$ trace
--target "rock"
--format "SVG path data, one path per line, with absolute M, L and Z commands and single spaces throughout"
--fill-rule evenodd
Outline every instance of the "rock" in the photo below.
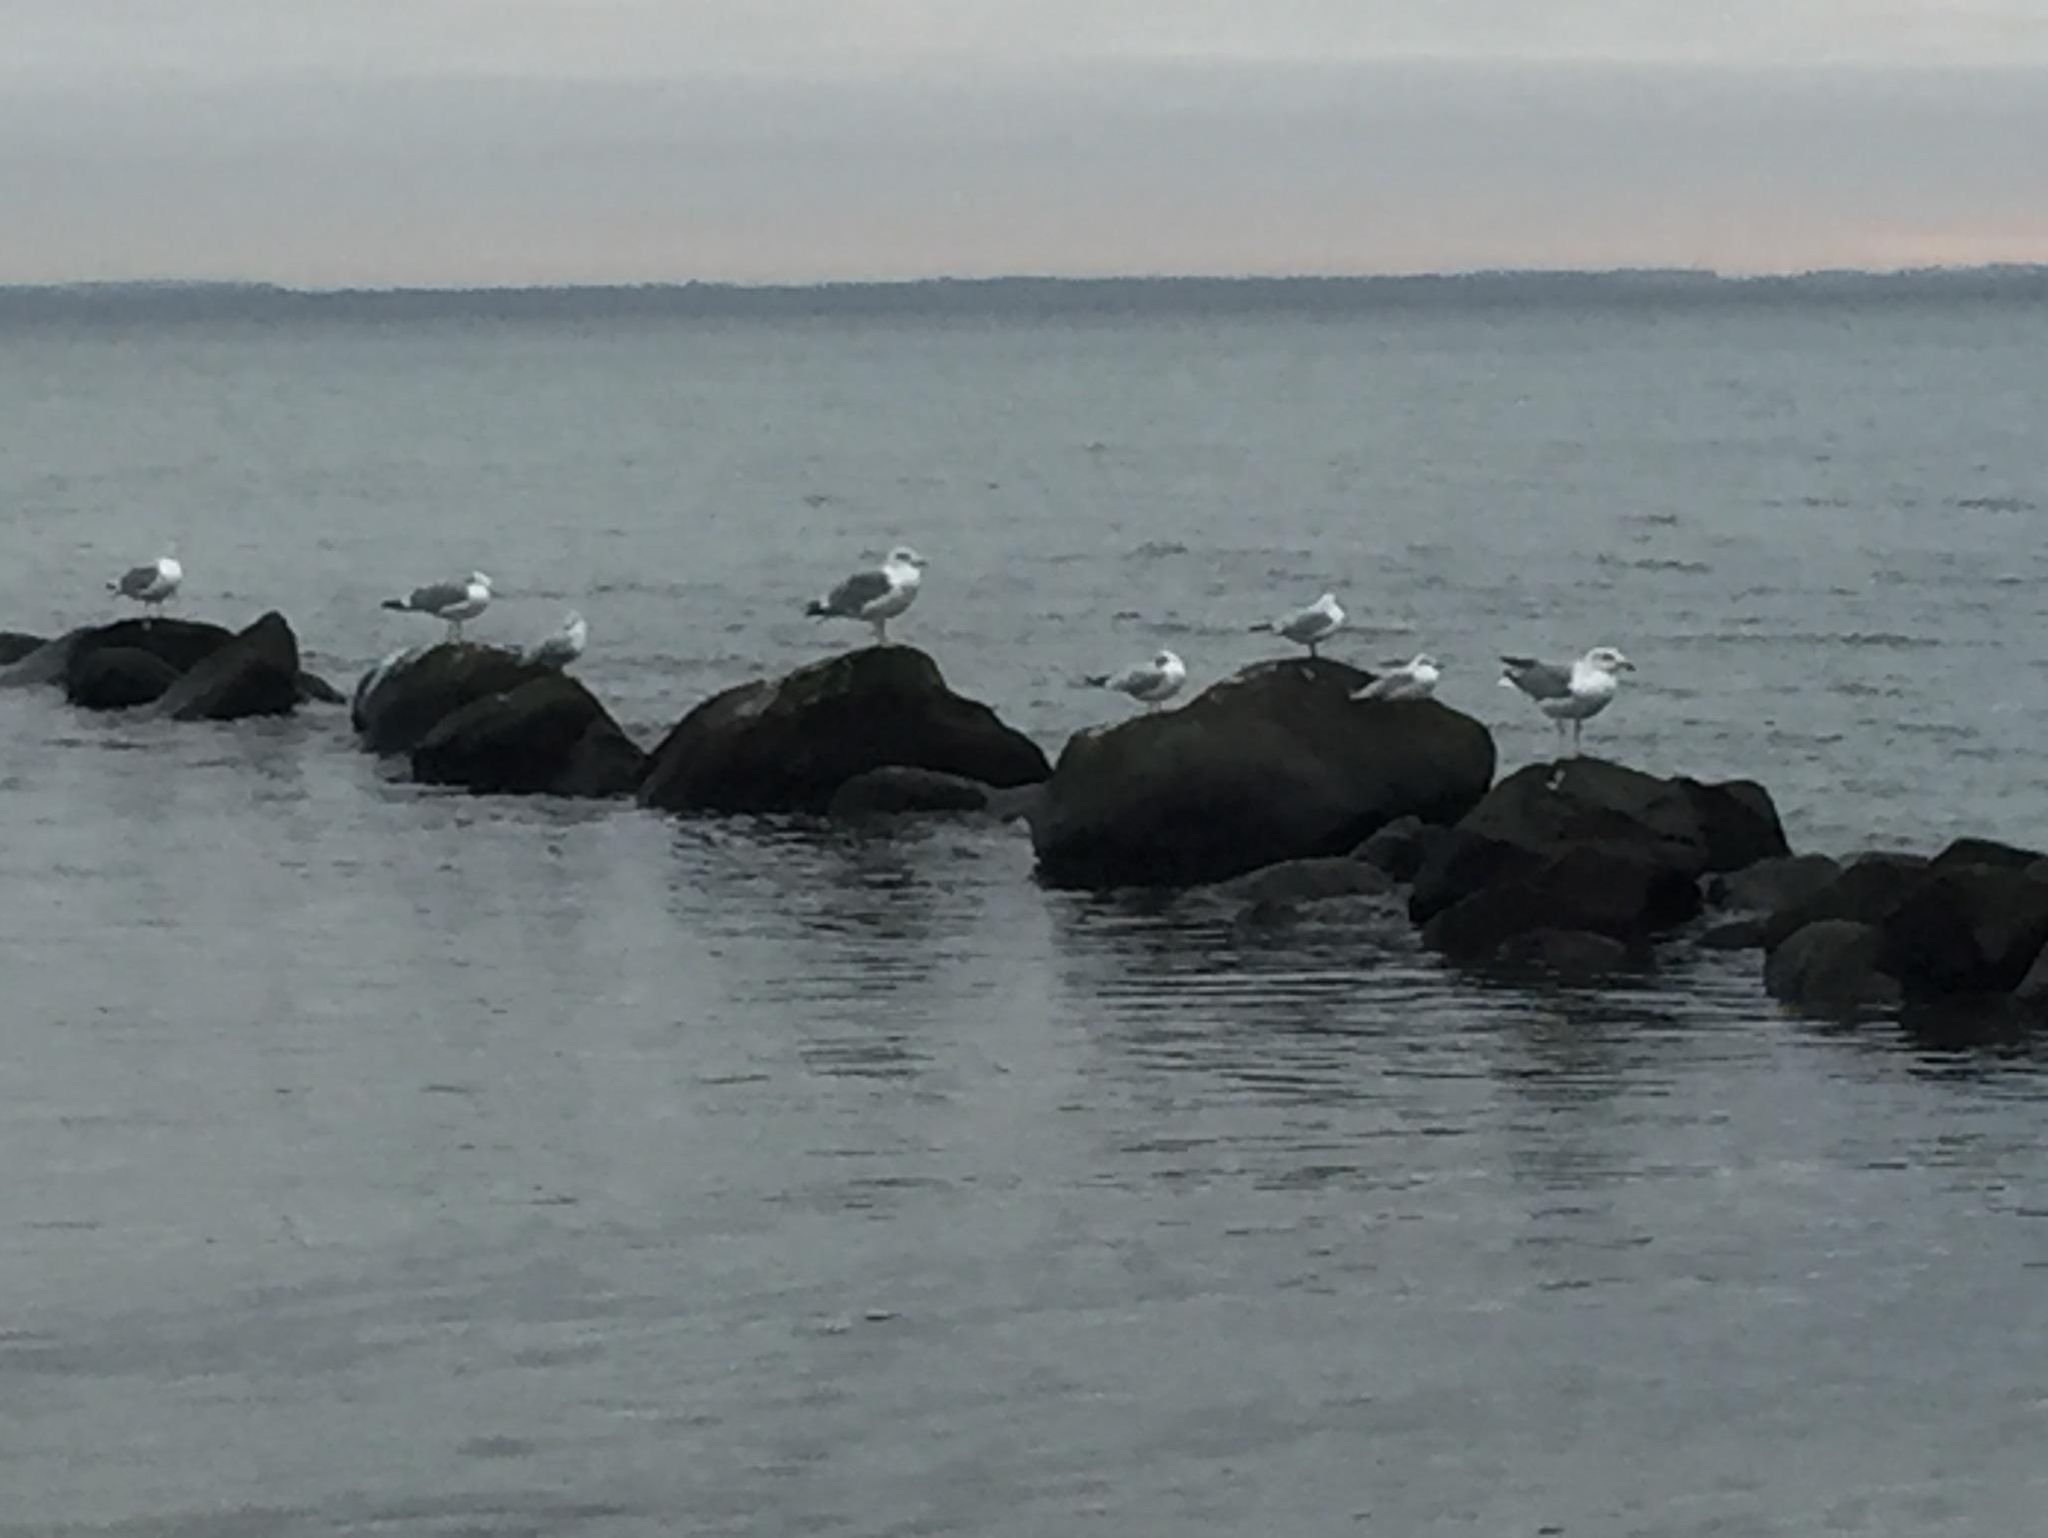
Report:
M 582 683 L 551 668 L 503 692 L 472 700 L 441 719 L 411 751 L 411 775 L 423 783 L 454 785 L 482 794 L 545 794 L 599 798 L 632 794 L 645 774 L 646 757 Z
M 1680 776 L 1669 783 L 1682 788 L 1692 801 L 1706 852 L 1705 870 L 1710 873 L 1740 871 L 1769 859 L 1787 857 L 1790 852 L 1779 815 L 1767 790 L 1758 782 L 1743 780 L 1710 783 Z
M 0 687 L 11 688 L 64 683 L 72 653 L 81 639 L 91 633 L 91 627 L 81 627 L 46 642 L 0 669 Z
M 1496 953 L 1496 961 L 1510 968 L 1536 970 L 1566 983 L 1589 982 L 1629 969 L 1634 957 L 1628 944 L 1603 934 L 1555 928 L 1527 930 L 1508 939 Z
M 1003 788 L 1036 783 L 1048 774 L 1045 756 L 1029 738 L 1002 723 L 989 707 L 950 691 L 933 659 L 913 647 L 886 644 L 836 655 L 776 679 L 743 684 L 707 700 L 684 717 L 656 750 L 639 798 L 645 805 L 672 811 L 765 812 L 823 812 L 843 785 L 867 771 L 890 766 L 925 768 Z
M 1444 823 L 1465 814 L 1485 793 L 1496 763 L 1493 740 L 1483 725 L 1434 701 L 1397 701 L 1357 709 L 1348 697 L 1368 676 L 1339 662 L 1292 660 L 1257 664 L 1213 686 L 1180 709 L 1143 715 L 1074 736 L 1061 753 L 1031 827 L 1042 880 L 1059 887 L 1190 886 L 1220 881 L 1278 861 L 1345 854 L 1378 829 L 1403 816 Z
M 1714 925 L 1700 934 L 1696 943 L 1703 949 L 1727 951 L 1763 948 L 1765 942 L 1766 920 L 1759 915 L 1748 914 Z
M 1586 844 L 1568 850 L 1529 869 L 1485 885 L 1431 917 L 1423 928 L 1423 943 L 1456 959 L 1477 960 L 1493 954 L 1516 935 L 1546 929 L 1593 933 L 1626 943 L 1687 923 L 1699 913 L 1699 891 L 1694 876 L 1613 844 Z
M 525 660 L 506 649 L 468 643 L 442 643 L 426 649 L 396 654 L 364 676 L 352 705 L 351 721 L 365 747 L 378 754 L 409 752 L 418 747 L 440 722 L 473 702 L 508 692 L 525 683 L 551 676 L 555 670 Z
M 0 666 L 13 665 L 48 644 L 48 639 L 20 632 L 0 631 Z
M 1420 870 L 1429 853 L 1445 837 L 1445 829 L 1412 816 L 1395 819 L 1371 835 L 1353 851 L 1353 856 L 1379 868 L 1399 882 L 1411 882 Z
M 1394 880 L 1382 870 L 1349 856 L 1287 860 L 1216 885 L 1213 890 L 1217 895 L 1239 900 L 1249 905 L 1285 905 L 1290 907 L 1343 897 L 1387 895 L 1394 890 Z
M 1527 766 L 1501 782 L 1427 854 L 1410 893 L 1410 917 L 1424 926 L 1424 942 L 1461 958 L 1488 955 L 1514 934 L 1540 927 L 1584 931 L 1630 943 L 1688 922 L 1699 913 L 1698 878 L 1760 849 L 1785 852 L 1776 817 L 1763 790 L 1744 781 L 1721 787 L 1687 779 L 1662 780 L 1603 760 L 1580 758 Z
M 2048 940 L 2048 885 L 2009 865 L 1941 865 L 1938 858 L 1877 925 L 1883 938 L 1879 965 L 1898 980 L 1908 995 L 1920 998 L 2011 992 L 2021 984 Z
M 1809 900 L 1841 877 L 1842 866 L 1832 858 L 1818 853 L 1767 858 L 1733 871 L 1712 876 L 1706 884 L 1706 896 L 1713 905 L 1754 913 L 1769 914 Z
M 1902 994 L 1898 982 L 1880 969 L 1878 959 L 1883 942 L 1881 932 L 1873 925 L 1848 919 L 1824 918 L 1802 927 L 1772 950 L 1765 967 L 1765 987 L 1772 997 L 1797 1006 L 1828 1011 L 1897 1005 Z
M 904 766 L 885 766 L 855 775 L 835 791 L 827 807 L 828 815 L 839 818 L 920 813 L 977 813 L 991 810 L 990 788 L 978 781 L 942 772 Z
M 2044 946 L 2012 993 L 2014 1002 L 2033 1014 L 2048 1014 L 2048 946 Z
M 179 675 L 171 665 L 150 653 L 116 647 L 99 647 L 73 667 L 66 667 L 65 693 L 72 704 L 91 710 L 125 709 L 154 703 L 178 681 Z
M 2044 853 L 1986 839 L 1966 837 L 1954 840 L 1929 862 L 1934 870 L 1944 870 L 1967 866 L 1985 866 L 2021 870 L 2044 859 Z
M 66 685 L 68 693 L 70 675 L 97 650 L 112 649 L 145 652 L 162 660 L 181 676 L 235 639 L 235 633 L 211 623 L 161 617 L 125 620 L 81 631 L 68 638 L 69 648 L 66 657 Z
M 299 704 L 299 649 L 295 634 L 280 612 L 269 611 L 233 638 L 196 663 L 164 693 L 156 705 L 156 714 L 180 721 L 212 720 L 219 721 L 288 714 Z
M 1765 947 L 1773 950 L 1795 932 L 1821 919 L 1843 919 L 1877 926 L 1923 877 L 1928 867 L 1924 858 L 1871 852 L 1854 859 L 1832 883 L 1773 912 L 1766 918 Z

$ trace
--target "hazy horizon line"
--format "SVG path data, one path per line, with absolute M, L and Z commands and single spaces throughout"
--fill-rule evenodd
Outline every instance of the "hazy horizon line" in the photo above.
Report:
M 168 293 L 219 290 L 311 298 L 391 295 L 536 294 L 717 290 L 743 294 L 797 294 L 852 289 L 904 289 L 926 287 L 1213 285 L 1402 285 L 1468 281 L 1661 280 L 1696 285 L 1765 285 L 1848 279 L 1878 282 L 2048 275 L 2048 252 L 2040 260 L 1876 266 L 1828 266 L 1746 271 L 1687 265 L 1633 263 L 1608 266 L 1488 266 L 1388 271 L 1174 271 L 1101 273 L 1027 270 L 990 274 L 935 273 L 913 276 L 854 276 L 808 280 L 755 280 L 722 277 L 626 278 L 541 282 L 419 283 L 308 285 L 255 276 L 223 277 L 167 274 L 140 278 L 79 278 L 0 281 L 0 294 Z

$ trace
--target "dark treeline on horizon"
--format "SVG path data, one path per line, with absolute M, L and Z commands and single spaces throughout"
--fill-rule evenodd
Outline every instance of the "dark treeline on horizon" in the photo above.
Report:
M 152 319 L 427 318 L 598 318 L 615 315 L 668 315 L 716 318 L 945 314 L 976 315 L 1109 315 L 1271 311 L 1322 312 L 1442 305 L 1642 304 L 1649 305 L 1900 299 L 2048 299 L 2048 265 L 2010 265 L 1884 273 L 1833 271 L 1764 277 L 1724 277 L 1704 270 L 1494 271 L 1439 275 L 1344 277 L 1014 277 L 775 285 L 692 282 L 544 287 L 299 289 L 266 283 L 159 281 L 0 286 L 0 319 L 148 318 Z

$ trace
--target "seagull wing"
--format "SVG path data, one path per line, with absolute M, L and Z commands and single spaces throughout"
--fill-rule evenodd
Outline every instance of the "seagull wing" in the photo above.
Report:
M 871 570 L 848 577 L 831 590 L 822 601 L 822 609 L 827 614 L 843 616 L 858 616 L 867 606 L 888 595 L 894 587 L 885 571 Z
M 1524 657 L 1503 657 L 1506 680 L 1531 698 L 1541 700 L 1568 697 L 1571 691 L 1572 670 L 1569 666 L 1544 662 Z

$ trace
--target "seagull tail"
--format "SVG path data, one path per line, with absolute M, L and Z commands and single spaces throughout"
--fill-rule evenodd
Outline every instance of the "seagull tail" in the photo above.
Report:
M 1261 621 L 1247 627 L 1249 632 L 1273 632 L 1277 628 L 1272 621 Z
M 1108 687 L 1110 675 L 1106 674 L 1084 676 L 1082 681 L 1085 686 L 1097 688 Z
M 384 609 L 398 611 L 405 611 L 409 606 L 405 601 L 398 599 L 384 599 L 380 605 Z
M 823 599 L 813 599 L 806 604 L 804 612 L 807 617 L 829 617 L 831 611 Z

